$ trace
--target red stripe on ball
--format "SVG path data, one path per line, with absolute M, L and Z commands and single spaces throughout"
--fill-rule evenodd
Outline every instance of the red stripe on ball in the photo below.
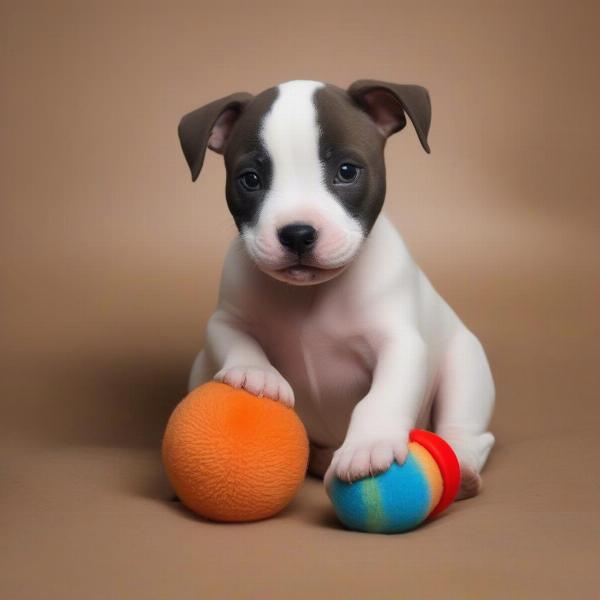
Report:
M 443 479 L 443 488 L 442 495 L 438 503 L 431 512 L 428 519 L 444 511 L 454 500 L 458 492 L 460 485 L 460 468 L 457 457 L 449 444 L 439 436 L 431 432 L 418 429 L 413 429 L 410 434 L 410 440 L 423 446 L 432 456 L 438 465 Z

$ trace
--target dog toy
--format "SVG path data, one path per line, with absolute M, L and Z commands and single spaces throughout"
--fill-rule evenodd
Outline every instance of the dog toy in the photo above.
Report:
M 308 460 L 308 438 L 303 425 L 293 409 L 266 397 L 259 397 L 221 383 L 211 382 L 197 388 L 178 404 L 168 422 L 162 444 L 163 461 L 169 480 L 182 503 L 203 517 L 218 521 L 252 521 L 271 517 L 286 507 L 296 494 L 304 479 Z
M 388 470 L 378 475 L 349 483 L 334 477 L 329 494 L 338 518 L 348 528 L 361 531 L 383 533 L 397 533 L 410 530 L 443 511 L 453 502 L 460 484 L 460 469 L 458 461 L 451 447 L 439 436 L 425 430 L 413 430 L 410 435 L 408 456 L 403 466 L 394 462 Z

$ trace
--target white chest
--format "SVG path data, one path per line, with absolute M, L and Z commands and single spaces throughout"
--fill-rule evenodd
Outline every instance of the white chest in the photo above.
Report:
M 266 353 L 272 363 L 288 381 L 294 390 L 297 410 L 313 440 L 326 444 L 342 443 L 353 407 L 369 390 L 374 362 L 374 354 L 361 327 L 361 320 L 353 308 L 341 298 L 316 298 L 307 296 L 298 300 L 275 298 L 268 300 L 258 309 L 252 333 Z

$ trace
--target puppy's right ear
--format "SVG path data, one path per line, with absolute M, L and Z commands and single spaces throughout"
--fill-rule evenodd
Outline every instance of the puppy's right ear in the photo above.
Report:
M 178 132 L 181 146 L 192 175 L 192 181 L 196 180 L 202 168 L 207 147 L 218 153 L 222 154 L 233 129 L 240 115 L 249 101 L 254 97 L 250 94 L 241 92 L 220 99 L 186 114 L 181 120 L 178 127 Z
M 408 84 L 397 84 L 374 80 L 360 80 L 354 82 L 348 89 L 348 93 L 372 119 L 382 134 L 387 137 L 400 130 L 406 126 L 405 111 L 411 119 L 424 150 L 429 154 L 430 150 L 427 139 L 431 121 L 431 104 L 428 90 L 421 86 Z

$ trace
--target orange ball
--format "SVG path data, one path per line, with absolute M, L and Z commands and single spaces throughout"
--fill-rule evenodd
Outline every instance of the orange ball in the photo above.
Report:
M 270 517 L 282 510 L 293 498 L 304 480 L 308 458 L 308 439 L 303 425 L 294 410 L 272 399 L 254 396 L 246 391 L 233 388 L 223 383 L 211 382 L 196 388 L 176 407 L 168 422 L 162 445 L 163 461 L 170 481 L 179 498 L 187 507 L 206 518 L 219 521 L 252 521 Z

